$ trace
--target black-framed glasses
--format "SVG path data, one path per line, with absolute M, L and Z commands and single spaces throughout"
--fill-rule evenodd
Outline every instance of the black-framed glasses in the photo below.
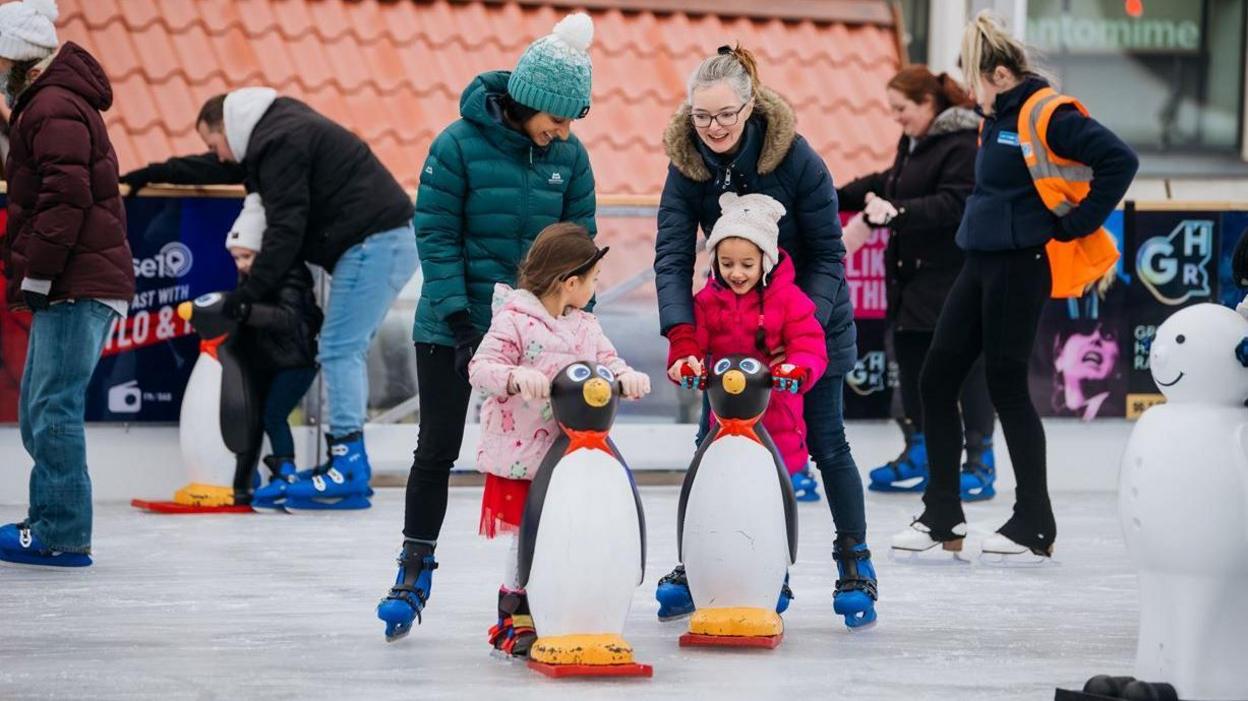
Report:
M 713 121 L 724 127 L 729 127 L 733 126 L 738 122 L 740 113 L 751 103 L 749 99 L 738 108 L 713 114 L 702 112 L 693 112 L 690 116 L 693 125 L 698 128 L 706 128 L 710 126 Z

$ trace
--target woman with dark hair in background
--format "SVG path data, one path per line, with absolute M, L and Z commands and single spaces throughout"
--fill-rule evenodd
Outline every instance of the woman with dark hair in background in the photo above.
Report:
M 846 240 L 863 239 L 869 226 L 887 226 L 890 230 L 886 258 L 888 317 L 899 374 L 903 413 L 899 419 L 906 445 L 897 459 L 871 471 L 869 489 L 887 492 L 921 492 L 928 482 L 928 465 L 918 379 L 943 305 L 962 266 L 963 255 L 954 240 L 974 178 L 976 135 L 979 119 L 965 90 L 947 74 L 934 75 L 924 65 L 903 68 L 887 83 L 887 97 L 894 119 L 904 130 L 891 168 L 859 178 L 838 189 L 841 209 L 862 211 L 846 227 Z M 962 468 L 960 495 L 969 502 L 994 497 L 995 466 L 991 443 L 995 420 L 981 362 L 976 363 L 961 390 L 961 404 L 967 459 Z

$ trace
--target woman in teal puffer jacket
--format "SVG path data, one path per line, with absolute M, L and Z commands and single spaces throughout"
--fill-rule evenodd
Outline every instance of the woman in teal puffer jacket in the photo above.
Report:
M 560 221 L 573 222 L 596 234 L 594 180 L 586 149 L 570 131 L 573 120 L 585 117 L 590 107 L 591 65 L 587 52 L 594 28 L 588 15 L 577 13 L 562 19 L 551 34 L 530 44 L 514 70 L 487 72 L 474 79 L 460 97 L 461 118 L 446 128 L 433 142 L 421 176 L 414 220 L 424 282 L 413 329 L 421 410 L 418 443 L 407 487 L 404 538 L 395 585 L 377 607 L 390 641 L 406 635 L 430 593 L 434 549 L 446 510 L 449 472 L 460 452 L 471 390 L 467 380 L 467 365 L 489 325 L 494 284 L 503 282 L 514 286 L 517 267 L 541 229 Z

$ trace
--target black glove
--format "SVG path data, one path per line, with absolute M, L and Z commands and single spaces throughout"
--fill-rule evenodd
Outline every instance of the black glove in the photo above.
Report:
M 28 290 L 22 290 L 22 294 L 26 305 L 32 312 L 48 310 L 50 303 L 48 295 Z
M 125 197 L 132 198 L 137 196 L 138 192 L 149 184 L 152 180 L 151 167 L 143 167 L 131 171 L 119 177 L 119 181 L 129 186 L 129 191 Z
M 461 310 L 450 315 L 446 320 L 450 328 L 454 339 L 455 355 L 455 367 L 458 374 L 467 382 L 469 375 L 468 366 L 484 336 L 472 325 L 468 310 Z
M 1248 231 L 1240 237 L 1233 253 L 1231 264 L 1235 284 L 1242 289 L 1248 289 Z
M 250 300 L 237 289 L 226 294 L 223 300 L 221 312 L 223 316 L 243 324 L 249 316 L 251 309 Z

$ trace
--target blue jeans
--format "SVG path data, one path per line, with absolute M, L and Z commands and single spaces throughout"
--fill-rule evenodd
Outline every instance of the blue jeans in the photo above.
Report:
M 861 478 L 845 434 L 843 410 L 844 375 L 831 375 L 825 374 L 804 398 L 804 416 L 807 426 L 807 444 L 822 476 L 836 530 L 838 536 L 848 536 L 865 543 L 866 531 L 865 500 Z M 708 429 L 710 409 L 708 395 L 703 392 L 703 409 L 696 441 L 700 444 Z
M 407 284 L 417 267 L 417 248 L 412 225 L 374 234 L 345 252 L 334 267 L 327 312 L 321 332 L 319 358 L 328 390 L 329 435 L 340 437 L 362 430 L 366 419 L 368 389 L 366 361 L 369 345 L 401 289 Z
M 28 344 L 26 361 L 20 388 L 19 425 L 24 448 L 35 459 L 29 482 L 29 510 L 27 520 L 35 536 L 52 550 L 75 553 L 90 553 L 93 519 L 91 482 L 87 471 L 84 421 L 86 390 L 101 353 L 109 326 L 116 314 L 111 308 L 94 300 L 88 299 L 55 304 L 34 314 Z

